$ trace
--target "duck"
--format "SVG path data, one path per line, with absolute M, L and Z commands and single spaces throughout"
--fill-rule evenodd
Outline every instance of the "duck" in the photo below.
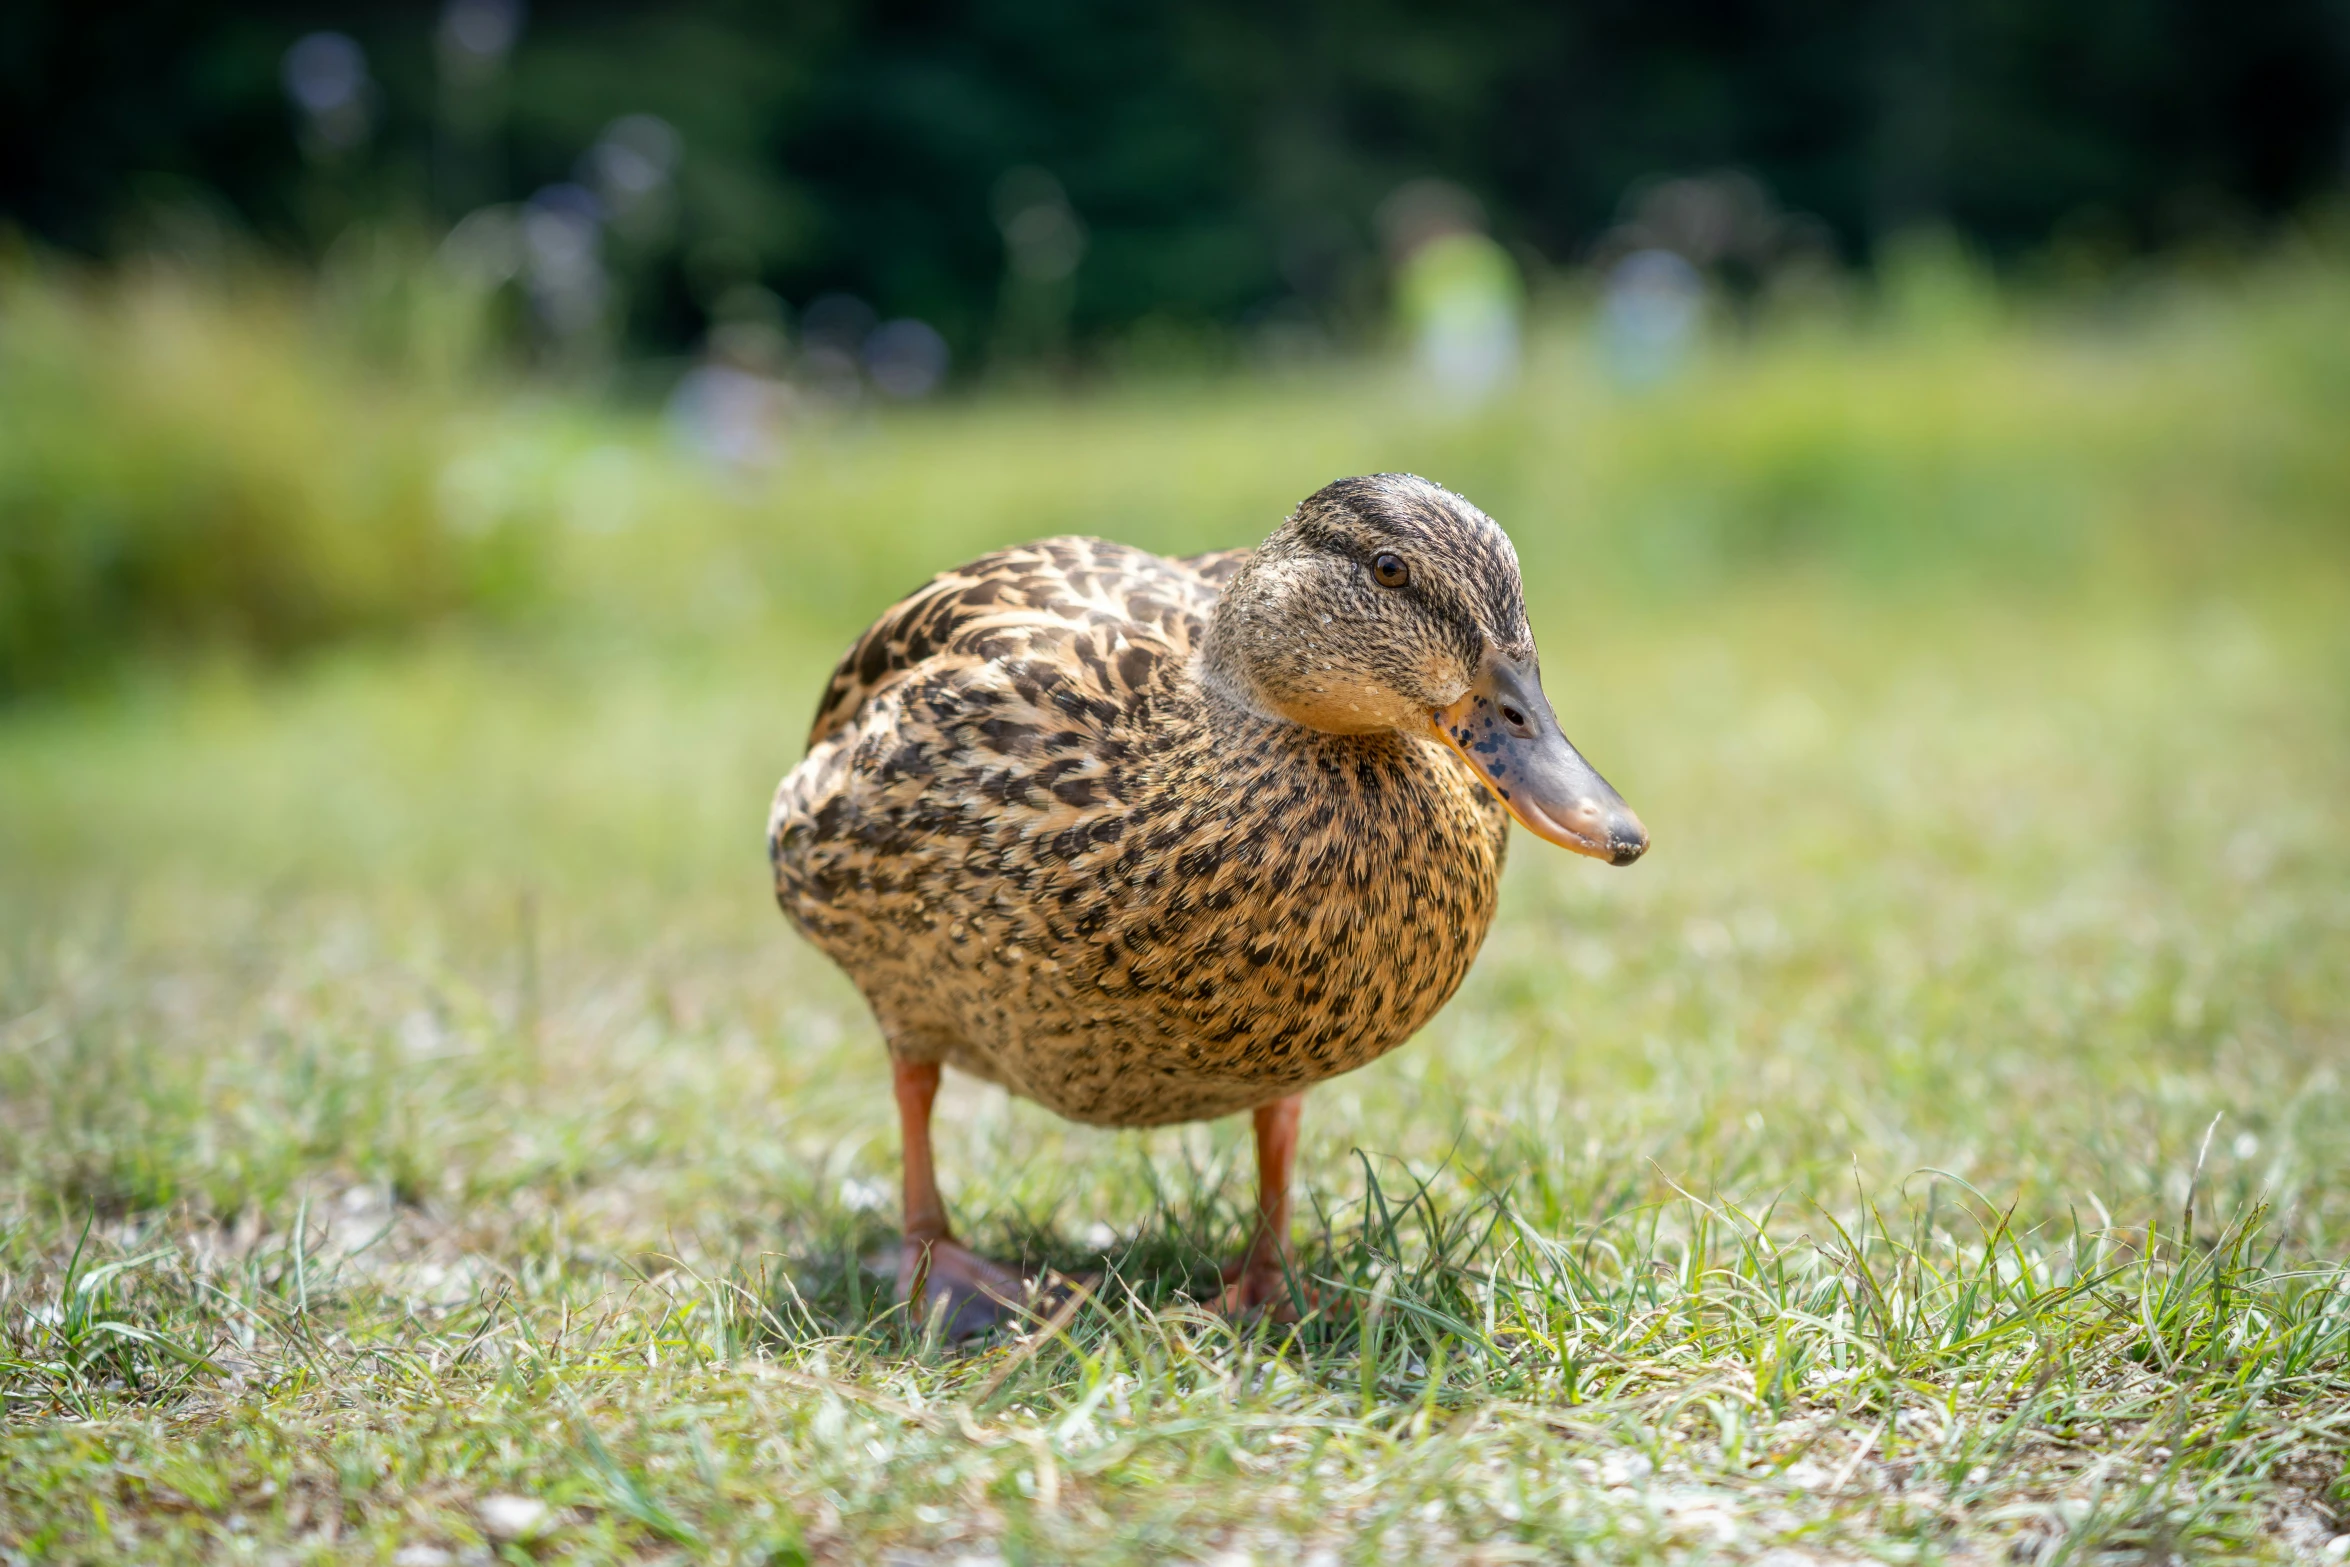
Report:
M 1460 495 L 1409 473 L 1339 479 L 1308 496 L 1259 547 L 1172 558 L 1095 537 L 1058 537 L 996 551 L 936 576 L 877 618 L 831 671 L 801 760 L 779 783 L 767 825 L 775 892 L 784 916 L 862 992 L 887 1047 L 902 1138 L 903 1192 L 896 1298 L 958 1337 L 985 1331 L 1034 1299 L 1029 1282 L 958 1241 L 939 1191 L 930 1127 L 944 1067 L 972 1075 L 1082 1124 L 1133 1128 L 1251 1113 L 1259 1178 L 1254 1228 L 1215 1305 L 1292 1320 L 1306 1302 L 1290 1241 L 1292 1170 L 1306 1090 L 1376 1060 L 1412 1037 L 1458 989 L 1493 922 L 1511 822 L 1545 843 L 1620 866 L 1640 858 L 1649 838 L 1637 815 L 1568 740 L 1544 690 L 1515 550 L 1501 526 Z

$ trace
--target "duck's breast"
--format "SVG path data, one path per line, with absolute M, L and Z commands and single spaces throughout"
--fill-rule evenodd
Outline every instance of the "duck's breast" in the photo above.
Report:
M 1305 737 L 1293 728 L 1274 742 L 1203 758 L 1215 771 L 1212 789 L 1180 776 L 1103 880 L 1107 919 L 1085 949 L 1080 981 L 1095 1003 L 1098 1037 L 1075 1052 L 1051 1098 L 1080 1119 L 1133 1123 L 1191 1118 L 1246 1107 L 1363 1065 L 1411 1037 L 1458 987 L 1493 920 L 1507 821 L 1460 766 L 1436 747 L 1400 737 Z

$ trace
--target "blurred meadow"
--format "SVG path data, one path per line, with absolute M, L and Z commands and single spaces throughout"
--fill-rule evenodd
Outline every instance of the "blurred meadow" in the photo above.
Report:
M 555 185 L 516 205 L 479 190 L 435 220 L 360 207 L 359 151 L 404 79 L 313 33 L 285 52 L 302 158 L 284 200 L 328 241 L 274 249 L 184 190 L 154 200 L 138 243 L 94 260 L 32 194 L 0 188 L 39 236 L 0 232 L 0 1562 L 727 1562 L 2334 1561 L 2350 1547 L 2350 242 L 2322 203 L 2251 239 L 2117 256 L 2082 238 L 1995 254 L 1996 204 L 1848 247 L 1738 174 L 1648 184 L 1573 262 L 1528 259 L 1543 216 L 1422 180 L 1379 208 L 1392 255 L 1256 317 L 1204 294 L 1172 314 L 1084 183 L 1018 164 L 991 188 L 1002 245 L 964 292 L 908 261 L 899 316 L 780 279 L 853 274 L 885 302 L 911 229 L 846 205 L 824 253 L 671 247 L 629 272 L 626 192 L 669 191 L 670 120 L 612 120 L 589 155 L 609 232 Z M 774 911 L 761 831 L 833 659 L 878 612 L 934 572 L 1008 541 L 1084 532 L 1178 554 L 1254 543 L 1332 477 L 1411 470 L 1466 494 L 1511 531 L 1560 717 L 1655 835 L 1637 867 L 1611 871 L 1516 838 L 1500 918 L 1465 988 L 1417 1041 L 1310 1096 L 1299 1168 L 1301 1261 L 1329 1304 L 1298 1327 L 1234 1325 L 1202 1309 L 1253 1211 L 1245 1125 L 1102 1133 L 952 1077 L 937 1117 L 942 1178 L 965 1239 L 1087 1284 L 1055 1318 L 957 1347 L 889 1301 L 899 1159 L 884 1050 L 858 995 Z M 500 6 L 461 0 L 443 16 L 435 182 L 465 138 Z M 730 122 L 680 97 L 679 209 L 801 210 L 693 151 Z M 521 111 L 626 54 L 584 48 L 513 76 L 518 146 L 560 121 Z M 1768 245 L 1705 251 L 1687 213 L 1746 213 Z M 711 254 L 730 255 L 691 334 L 660 325 Z M 718 34 L 679 24 L 661 42 L 710 63 Z
M 337 334 L 337 296 L 287 281 L 16 268 L 0 305 L 12 707 L 0 722 L 6 1036 L 0 1059 L 5 1540 L 20 1559 L 385 1559 L 423 1547 L 755 1559 L 1144 1559 L 1224 1551 L 1444 1558 L 2312 1553 L 2339 1531 L 2350 1353 L 2350 947 L 2350 270 L 2315 244 L 2223 279 L 2157 279 L 2091 309 L 2001 291 L 1947 247 L 1898 262 L 1844 311 L 1718 334 L 1668 383 L 1611 380 L 1586 301 L 1553 299 L 1515 392 L 1470 415 L 1431 409 L 1403 364 L 1147 378 L 838 416 L 762 474 L 710 470 L 641 414 L 456 375 Z M 882 1049 L 854 991 L 789 934 L 768 903 L 759 824 L 836 649 L 926 572 L 1008 539 L 1083 530 L 1179 552 L 1254 541 L 1328 476 L 1404 467 L 1461 488 L 1511 527 L 1561 713 L 1652 824 L 1657 851 L 1622 874 L 1517 845 L 1501 920 L 1467 988 L 1420 1041 L 1312 1096 L 1303 1163 L 1310 1269 L 1356 1310 L 1260 1338 L 1187 1306 L 1243 1232 L 1244 1128 L 1097 1133 L 963 1084 L 940 1115 L 950 1199 L 978 1244 L 1101 1281 L 1054 1333 L 957 1353 L 903 1320 L 859 1262 L 892 1234 L 896 1148 Z M 495 1494 L 543 1504 L 516 1530 L 481 1508 Z

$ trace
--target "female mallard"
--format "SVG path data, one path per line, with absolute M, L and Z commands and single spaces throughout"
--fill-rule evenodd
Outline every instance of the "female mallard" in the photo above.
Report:
M 1254 1109 L 1260 1183 L 1257 1230 L 1224 1295 L 1227 1310 L 1285 1303 L 1290 1168 L 1304 1089 L 1381 1056 L 1417 1031 L 1460 983 L 1492 920 L 1510 815 L 1546 841 L 1622 865 L 1647 847 L 1639 820 L 1566 740 L 1541 687 L 1514 551 L 1500 527 L 1461 497 L 1410 475 L 1341 480 L 1312 495 L 1259 549 L 1172 560 L 1099 539 L 1061 538 L 997 552 L 937 578 L 879 618 L 834 670 L 802 761 L 780 784 L 768 833 L 781 908 L 865 993 L 890 1048 L 905 1144 L 900 1298 L 946 1299 L 954 1332 L 976 1329 L 1022 1295 L 1019 1279 L 954 1242 L 934 1179 L 928 1125 L 943 1062 L 1086 1123 L 1138 1127 Z

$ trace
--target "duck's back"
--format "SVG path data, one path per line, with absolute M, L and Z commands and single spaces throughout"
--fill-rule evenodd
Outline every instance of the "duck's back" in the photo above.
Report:
M 1105 540 L 1067 536 L 1001 550 L 937 576 L 884 613 L 843 657 L 832 673 L 808 738 L 814 748 L 846 726 L 881 691 L 913 673 L 1071 649 L 1081 634 L 1106 630 L 1137 647 L 1188 658 L 1222 587 L 1253 552 L 1237 550 L 1173 559 Z M 1106 672 L 1104 684 L 1132 690 L 1141 666 L 1132 663 L 1124 670 Z
M 1173 560 L 1102 540 L 1061 538 L 999 552 L 936 578 L 880 618 L 839 663 L 820 703 L 808 755 L 779 788 L 769 830 L 778 897 L 787 915 L 859 984 L 899 1054 L 948 1061 L 1085 1121 L 1139 1125 L 1227 1113 L 1361 1064 L 1406 1038 L 1455 988 L 1490 923 L 1506 826 L 1496 804 L 1434 745 L 1394 735 L 1328 736 L 1226 710 L 1212 722 L 1189 667 L 1221 590 L 1249 551 Z

